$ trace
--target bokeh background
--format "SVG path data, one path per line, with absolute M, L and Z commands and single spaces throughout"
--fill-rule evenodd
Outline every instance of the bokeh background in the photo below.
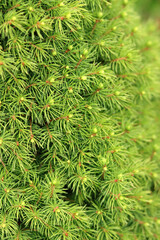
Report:
M 153 18 L 160 23 L 160 0 L 136 0 L 137 4 L 137 9 L 140 13 L 144 20 L 146 20 L 150 18 Z

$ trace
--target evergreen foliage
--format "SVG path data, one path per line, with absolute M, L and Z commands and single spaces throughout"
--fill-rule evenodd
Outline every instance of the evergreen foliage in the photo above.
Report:
M 63 240 L 109 240 L 113 239 L 134 240 L 151 240 L 160 238 L 160 214 L 159 189 L 160 185 L 159 142 L 160 118 L 159 103 L 159 72 L 160 62 L 159 53 L 160 49 L 157 28 L 152 22 L 142 26 L 140 18 L 134 10 L 134 1 L 117 0 L 47 0 L 0 0 L 0 33 L 1 37 L 0 62 L 0 239 L 5 240 Z

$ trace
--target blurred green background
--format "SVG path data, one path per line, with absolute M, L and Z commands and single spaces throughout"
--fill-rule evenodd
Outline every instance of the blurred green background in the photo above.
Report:
M 160 21 L 160 0 L 136 0 L 137 2 L 137 8 L 138 10 L 141 14 L 144 19 L 147 19 L 151 17 L 156 19 Z

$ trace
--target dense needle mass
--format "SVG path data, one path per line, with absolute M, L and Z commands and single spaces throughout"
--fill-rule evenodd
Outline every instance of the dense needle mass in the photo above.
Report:
M 121 0 L 66 0 L 62 1 L 56 0 L 6 0 L 0 0 L 0 7 L 0 155 L 0 240 L 30 240 L 34 239 L 49 240 L 119 240 L 149 240 L 158 239 L 160 235 L 160 225 L 159 180 L 160 173 L 159 162 L 160 111 L 159 106 L 159 70 L 160 64 L 158 31 L 152 22 L 142 26 L 139 17 L 135 11 L 133 1 Z

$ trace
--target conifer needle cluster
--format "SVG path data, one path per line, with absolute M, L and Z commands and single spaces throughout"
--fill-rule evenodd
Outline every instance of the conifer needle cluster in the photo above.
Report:
M 150 240 L 159 239 L 160 235 L 160 178 L 159 147 L 160 125 L 159 96 L 160 92 L 159 83 L 160 64 L 158 31 L 154 23 L 141 24 L 140 18 L 134 10 L 134 1 L 119 0 L 0 0 L 0 7 L 0 183 L 0 240 L 137 240 Z

